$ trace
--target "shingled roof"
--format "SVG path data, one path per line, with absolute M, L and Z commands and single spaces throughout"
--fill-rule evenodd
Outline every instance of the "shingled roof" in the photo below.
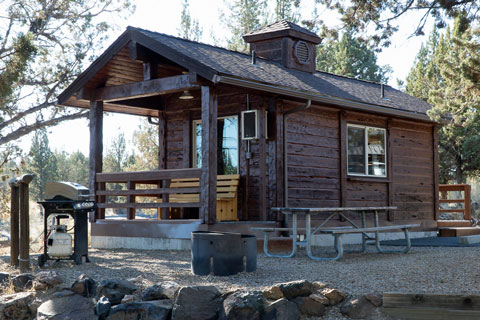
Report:
M 255 39 L 266 35 L 279 37 L 291 35 L 292 36 L 300 36 L 300 38 L 307 37 L 306 41 L 307 40 L 317 44 L 321 42 L 321 38 L 320 38 L 314 33 L 298 25 L 293 23 L 286 20 L 282 20 L 271 24 L 255 30 L 243 36 L 244 40 L 248 42 L 254 41 Z
M 429 120 L 425 113 L 431 106 L 423 101 L 386 85 L 384 87 L 384 97 L 381 96 L 381 84 L 359 80 L 318 71 L 312 74 L 287 68 L 276 62 L 264 59 L 258 58 L 256 64 L 252 64 L 250 55 L 245 54 L 210 45 L 187 40 L 164 34 L 132 27 L 128 27 L 127 31 L 97 60 L 101 61 L 112 56 L 121 44 L 133 40 L 182 66 L 215 83 L 225 83 L 258 89 L 288 96 L 304 98 L 323 103 L 350 107 L 357 110 L 378 111 L 385 114 L 401 112 L 401 116 Z M 94 62 L 82 75 L 59 96 L 59 103 L 62 104 L 83 86 L 88 80 L 86 75 L 96 72 L 92 68 L 100 69 L 103 64 Z M 268 26 L 264 28 L 277 28 L 281 24 Z

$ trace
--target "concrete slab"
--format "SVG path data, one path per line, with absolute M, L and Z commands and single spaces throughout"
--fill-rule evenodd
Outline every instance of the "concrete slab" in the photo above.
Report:
M 475 244 L 480 243 L 480 235 L 472 235 L 468 236 L 463 236 L 459 237 L 459 243 L 462 244 Z

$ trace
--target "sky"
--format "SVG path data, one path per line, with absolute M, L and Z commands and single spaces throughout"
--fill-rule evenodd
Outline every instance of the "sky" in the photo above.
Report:
M 136 10 L 134 14 L 125 19 L 119 19 L 115 16 L 110 17 L 110 22 L 118 26 L 111 34 L 109 43 L 105 43 L 104 48 L 108 47 L 129 25 L 171 35 L 178 35 L 177 29 L 180 24 L 182 5 L 182 0 L 135 0 Z M 418 19 L 418 15 L 410 14 L 399 20 L 400 29 L 392 39 L 392 45 L 378 55 L 378 65 L 391 65 L 393 72 L 388 83 L 392 86 L 396 87 L 396 79 L 405 80 L 422 42 L 425 42 L 426 37 L 410 37 L 415 27 L 415 23 Z M 203 30 L 201 42 L 213 43 L 211 33 L 222 43 L 228 36 L 227 31 L 222 26 L 219 18 L 223 10 L 225 10 L 224 0 L 190 0 L 190 13 L 193 19 L 197 19 Z M 73 152 L 79 150 L 88 156 L 89 140 L 88 120 L 83 119 L 68 122 L 49 129 L 49 137 L 51 150 L 64 150 L 68 152 Z M 123 131 L 128 144 L 132 145 L 131 140 L 134 130 L 138 128 L 138 119 L 134 117 L 125 115 L 110 115 L 104 117 L 104 153 L 118 134 Z M 310 17 L 314 0 L 302 0 L 301 18 Z M 332 13 L 319 11 L 320 16 L 328 25 L 334 25 L 338 23 Z M 22 144 L 28 151 L 29 137 Z M 72 145 L 72 135 L 81 137 Z M 429 34 L 430 30 L 426 27 L 425 34 Z

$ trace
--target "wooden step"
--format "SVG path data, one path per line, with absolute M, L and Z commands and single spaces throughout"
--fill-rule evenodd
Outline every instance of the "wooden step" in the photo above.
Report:
M 286 237 L 270 237 L 268 243 L 269 251 L 272 252 L 276 253 L 281 252 L 288 252 L 292 250 L 292 238 Z M 263 253 L 263 237 L 257 237 L 257 252 L 259 253 Z
M 480 228 L 478 227 L 448 227 L 444 228 L 439 228 L 439 236 L 442 237 L 456 237 L 463 236 L 476 235 L 480 235 Z
M 438 227 L 472 227 L 472 222 L 469 220 L 438 220 L 437 223 Z

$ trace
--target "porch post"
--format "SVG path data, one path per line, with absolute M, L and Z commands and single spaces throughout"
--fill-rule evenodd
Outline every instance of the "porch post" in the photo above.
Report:
M 89 167 L 89 189 L 93 199 L 91 200 L 96 200 L 95 197 L 97 189 L 95 175 L 102 172 L 103 162 L 102 158 L 103 156 L 103 101 L 90 101 L 90 111 L 89 115 L 90 123 L 90 134 Z M 93 223 L 96 219 L 104 219 L 104 209 L 97 209 L 95 213 L 95 217 L 90 217 L 90 219 Z
M 207 86 L 201 86 L 201 93 L 202 142 L 201 144 L 202 150 L 202 160 L 200 198 L 201 205 L 199 214 L 204 223 L 213 224 L 216 222 L 216 202 L 217 168 L 217 114 L 218 104 L 217 95 L 211 92 L 211 88 Z

